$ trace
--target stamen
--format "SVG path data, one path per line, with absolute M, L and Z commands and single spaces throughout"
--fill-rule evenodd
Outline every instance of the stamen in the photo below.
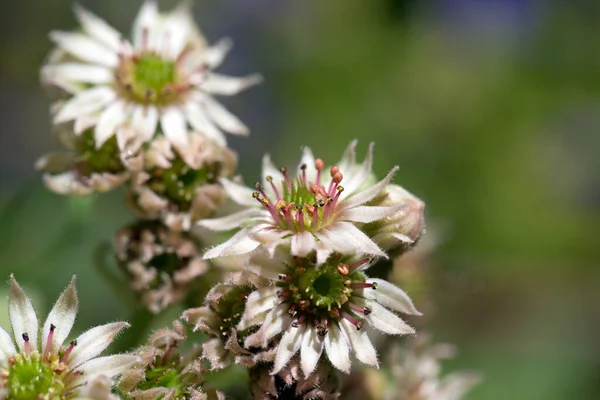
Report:
M 367 307 L 360 307 L 353 304 L 350 304 L 349 306 L 353 311 L 357 313 L 361 313 L 365 315 L 369 315 L 371 313 L 371 309 Z
M 347 313 L 343 311 L 342 312 L 341 314 L 343 318 L 344 318 L 354 325 L 358 331 L 359 330 L 364 326 L 364 324 L 362 321 L 358 321 L 352 317 L 352 316 Z
M 256 182 L 255 184 L 255 188 L 261 193 L 264 198 L 268 198 L 268 197 L 265 193 L 260 182 Z
M 69 346 L 65 352 L 62 356 L 60 361 L 63 362 L 65 362 L 72 351 L 77 344 L 77 340 L 72 340 Z
M 315 161 L 315 167 L 317 170 L 316 184 L 319 185 L 320 185 L 321 175 L 321 171 L 322 171 L 324 167 L 324 163 L 322 159 L 318 158 Z
M 277 297 L 281 298 L 282 297 L 287 297 L 289 294 L 289 292 L 287 291 L 278 290 L 277 293 Z
M 22 336 L 23 341 L 24 339 L 24 350 L 26 355 L 28 355 L 31 353 L 32 349 L 31 345 L 29 341 L 30 340 L 28 335 L 27 333 L 23 333 Z
M 52 342 L 55 328 L 56 328 L 54 324 L 51 323 L 50 327 L 50 331 L 48 335 L 46 343 L 44 348 L 43 355 L 44 358 L 47 358 L 52 351 Z
M 351 272 L 357 269 L 358 268 L 363 266 L 373 261 L 375 259 L 372 257 L 367 257 L 365 258 L 350 264 L 349 267 L 349 272 Z
M 284 180 L 287 186 L 289 191 L 292 191 L 292 184 L 287 174 L 287 169 L 284 167 L 280 167 L 280 171 L 282 174 L 284 178 Z
M 376 289 L 377 287 L 377 283 L 375 282 L 370 283 L 357 281 L 353 281 L 351 285 L 351 288 L 354 289 L 360 289 L 369 288 Z
M 297 211 L 296 216 L 296 220 L 299 226 L 299 230 L 304 232 L 305 228 L 304 217 L 303 210 L 303 206 L 300 204 L 299 203 L 296 207 Z
M 292 327 L 296 328 L 303 323 L 305 319 L 305 315 L 301 315 L 298 319 L 292 322 L 291 325 Z
M 278 200 L 280 200 L 282 199 L 278 189 L 274 183 L 273 182 L 273 177 L 271 176 L 267 176 L 266 178 L 267 182 L 269 182 Z

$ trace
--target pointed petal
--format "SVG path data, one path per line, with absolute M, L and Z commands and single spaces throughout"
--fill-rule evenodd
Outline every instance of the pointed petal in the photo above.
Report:
M 310 329 L 304 333 L 301 351 L 301 367 L 305 378 L 308 378 L 314 370 L 320 358 L 324 345 L 323 339 L 317 334 L 316 329 Z
M 308 168 L 315 168 L 315 158 L 311 150 L 308 146 L 304 146 L 302 149 L 302 155 L 300 161 L 298 165 L 297 173 L 300 174 L 301 167 L 304 165 Z
M 161 117 L 161 126 L 165 136 L 173 145 L 182 149 L 185 149 L 188 144 L 188 137 L 187 133 L 186 120 L 183 113 L 176 107 L 170 107 L 164 111 Z
M 80 60 L 113 68 L 117 66 L 118 62 L 117 52 L 112 51 L 103 45 L 83 34 L 57 31 L 52 31 L 50 35 L 51 40 L 64 50 Z
M 368 188 L 363 191 L 349 197 L 343 200 L 340 205 L 342 207 L 345 209 L 350 209 L 363 204 L 371 200 L 388 185 L 392 178 L 399 168 L 396 166 L 390 170 L 385 178 L 374 185 Z
M 226 140 L 223 134 L 207 117 L 204 110 L 196 102 L 188 101 L 184 108 L 186 117 L 191 127 L 198 132 L 222 146 L 226 146 Z
M 74 82 L 78 82 L 100 84 L 108 84 L 114 80 L 113 72 L 108 68 L 101 66 L 78 63 L 65 63 L 61 64 L 57 64 L 47 65 L 42 68 L 42 78 L 52 83 L 61 82 L 64 80 Z
M 340 320 L 340 326 L 343 331 L 350 342 L 352 348 L 358 360 L 365 364 L 378 368 L 377 354 L 375 349 L 367 334 L 366 329 L 357 330 L 355 326 L 345 319 Z
M 261 244 L 248 236 L 248 231 L 244 229 L 238 232 L 228 240 L 225 242 L 208 250 L 204 255 L 204 260 L 220 257 L 235 255 L 241 255 L 246 254 L 257 248 Z
M 156 1 L 152 0 L 146 0 L 142 6 L 135 19 L 133 29 L 133 43 L 136 49 L 142 49 L 143 42 L 145 34 L 144 32 L 151 33 L 151 27 L 157 23 L 160 17 Z M 151 38 L 147 37 L 149 42 Z M 149 49 L 153 49 L 153 47 L 149 47 Z
M 314 237 L 311 232 L 307 231 L 303 231 L 297 233 L 292 236 L 291 245 L 291 249 L 292 255 L 296 256 L 303 257 L 307 256 L 310 252 L 316 248 L 316 242 Z
M 98 355 L 107 348 L 117 335 L 124 329 L 130 326 L 127 322 L 116 322 L 95 327 L 88 330 L 82 334 L 77 338 L 77 344 L 71 353 L 67 361 L 69 367 L 74 368 Z
M 395 285 L 387 281 L 380 279 L 367 279 L 368 283 L 377 283 L 377 289 L 363 289 L 362 292 L 363 297 L 374 300 L 389 309 L 405 313 L 411 315 L 422 315 L 415 307 L 411 299 L 405 292 Z
M 325 263 L 333 251 L 328 245 L 328 242 L 318 241 L 317 244 L 317 261 L 316 259 L 317 265 L 319 265 Z
M 21 287 L 12 274 L 10 280 L 9 313 L 14 336 L 20 351 L 23 352 L 25 342 L 22 336 L 24 334 L 28 335 L 30 344 L 33 349 L 38 349 L 38 321 L 31 301 L 26 295 Z
M 349 347 L 336 322 L 329 325 L 329 330 L 324 339 L 324 346 L 328 357 L 334 367 L 347 374 L 350 372 L 350 368 Z
M 112 89 L 108 87 L 95 87 L 78 94 L 66 102 L 54 118 L 54 123 L 60 123 L 67 122 L 86 114 L 90 114 L 101 109 L 116 98 L 116 92 Z
M 348 173 L 351 174 L 348 179 L 344 181 L 343 185 L 345 190 L 343 196 L 347 197 L 356 191 L 369 177 L 372 169 L 373 155 L 374 143 L 371 143 L 368 149 L 366 158 L 356 172 L 354 171 L 349 171 Z M 344 174 L 343 170 L 340 171 Z M 352 170 L 352 166 L 349 167 Z
M 259 330 L 246 338 L 244 345 L 246 348 L 251 347 L 261 347 L 266 348 L 270 339 L 271 339 L 289 327 L 292 321 L 288 312 L 289 306 L 285 304 L 281 304 L 269 312 Z
M 69 384 L 72 387 L 94 379 L 100 375 L 104 375 L 110 378 L 112 378 L 124 372 L 140 360 L 138 356 L 127 354 L 119 354 L 92 359 L 79 366 L 76 370 L 82 373 Z
M 96 148 L 100 148 L 106 141 L 114 135 L 117 128 L 120 125 L 125 121 L 127 115 L 127 111 L 125 103 L 121 101 L 118 101 L 108 107 L 101 115 L 96 126 L 94 134 Z
M 382 332 L 393 335 L 414 334 L 415 330 L 395 314 L 376 302 L 371 300 L 361 301 L 354 300 L 359 307 L 367 307 L 371 310 L 370 314 L 364 317 L 372 327 Z
M 203 60 L 206 65 L 211 69 L 218 67 L 223 61 L 227 54 L 233 46 L 232 40 L 228 38 L 224 38 L 219 40 L 216 44 L 205 49 L 203 56 Z
M 75 283 L 75 277 L 73 277 L 69 285 L 66 289 L 60 296 L 46 319 L 42 332 L 42 351 L 45 351 L 46 342 L 49 334 L 51 325 L 55 326 L 52 343 L 52 349 L 58 350 L 68 336 L 74 324 L 77 313 L 78 305 L 78 301 Z
M 227 231 L 241 226 L 250 221 L 255 219 L 263 213 L 259 208 L 251 208 L 250 209 L 246 209 L 221 218 L 199 220 L 197 224 L 213 231 Z
M 286 268 L 284 262 L 276 257 L 274 258 L 262 251 L 260 255 L 252 255 L 245 266 L 246 269 L 257 275 L 272 281 L 277 281 L 280 274 L 285 273 Z
M 367 223 L 379 220 L 400 210 L 406 206 L 402 205 L 399 205 L 397 206 L 359 206 L 344 211 L 340 216 L 340 220 L 356 222 Z
M 250 87 L 262 82 L 263 80 L 262 76 L 258 74 L 254 74 L 243 78 L 233 77 L 223 75 L 214 73 L 210 73 L 205 81 L 201 84 L 200 88 L 208 93 L 224 95 L 234 95 Z
M 338 163 L 339 168 L 342 172 L 351 170 L 356 164 L 356 148 L 358 140 L 354 139 L 354 140 L 350 142 L 343 155 L 342 158 Z
M 249 295 L 247 299 L 244 313 L 241 320 L 248 319 L 253 319 L 256 315 L 275 308 L 282 301 L 277 297 L 278 287 L 268 286 L 270 287 L 264 287 L 254 291 Z
M 156 107 L 151 106 L 145 107 L 141 106 L 137 106 L 133 113 L 132 120 L 132 124 L 134 128 L 138 131 L 143 138 L 143 141 L 147 141 L 151 140 L 155 133 L 158 122 L 158 111 Z
M 253 196 L 254 191 L 242 185 L 233 182 L 225 178 L 221 178 L 219 181 L 231 199 L 235 202 L 240 205 L 254 207 L 259 207 L 258 202 Z
M 271 160 L 270 155 L 264 154 L 262 161 L 262 181 L 265 188 L 267 192 L 275 198 L 277 197 L 273 191 L 270 184 L 266 178 L 270 176 L 274 185 L 278 188 L 280 195 L 284 194 L 283 193 L 281 187 L 281 182 L 283 182 L 284 178 L 279 168 L 275 167 Z
M 227 132 L 238 135 L 247 136 L 250 132 L 248 128 L 245 124 L 222 105 L 210 96 L 205 96 L 204 101 L 204 107 L 208 115 L 216 124 L 220 128 Z
M 75 13 L 84 31 L 94 39 L 110 48 L 113 51 L 118 52 L 120 48 L 121 38 L 120 33 L 94 14 L 84 9 L 84 8 L 76 4 L 75 9 Z
M 385 253 L 367 236 L 355 226 L 352 223 L 341 221 L 317 232 L 316 236 L 321 240 L 332 245 L 332 250 L 348 254 L 361 253 L 378 256 L 387 257 Z
M 300 349 L 306 329 L 306 324 L 303 324 L 295 328 L 291 326 L 283 335 L 279 343 L 274 361 L 273 369 L 271 372 L 272 375 L 278 373 Z
M 10 334 L 0 327 L 0 366 L 4 367 L 8 367 L 8 359 L 17 352 Z

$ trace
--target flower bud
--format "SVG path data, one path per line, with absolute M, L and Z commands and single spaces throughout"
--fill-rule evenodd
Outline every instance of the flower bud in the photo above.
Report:
M 370 202 L 369 205 L 374 206 L 396 206 L 400 207 L 398 211 L 382 219 L 367 224 L 363 227 L 363 231 L 377 243 L 383 250 L 392 255 L 401 254 L 414 246 L 421 236 L 425 229 L 424 213 L 425 203 L 410 193 L 400 186 L 394 184 L 390 184 L 385 188 L 383 192 Z
M 131 289 L 138 295 L 141 303 L 151 311 L 157 313 L 168 306 L 181 300 L 187 295 L 195 278 L 203 274 L 208 270 L 209 266 L 202 258 L 199 244 L 189 233 L 170 230 L 159 221 L 140 221 L 118 231 L 115 238 L 116 258 L 120 266 L 129 277 Z

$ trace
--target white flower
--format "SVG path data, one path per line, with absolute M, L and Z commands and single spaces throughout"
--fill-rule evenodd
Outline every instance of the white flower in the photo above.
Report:
M 111 378 L 121 374 L 137 361 L 137 357 L 127 354 L 98 357 L 121 331 L 130 325 L 124 322 L 111 323 L 90 329 L 83 333 L 66 347 L 61 346 L 68 336 L 75 321 L 78 304 L 74 278 L 59 298 L 49 314 L 42 328 L 40 337 L 38 321 L 31 301 L 11 274 L 10 283 L 9 309 L 14 341 L 6 330 L 0 328 L 0 366 L 2 370 L 0 385 L 5 396 L 11 399 L 58 398 L 64 399 L 79 398 L 99 398 L 98 392 L 103 376 Z
M 416 339 L 404 349 L 394 348 L 391 354 L 391 370 L 393 378 L 384 395 L 384 400 L 403 400 L 408 398 L 416 400 L 460 400 L 475 385 L 481 380 L 481 374 L 470 371 L 463 371 L 451 373 L 441 378 L 441 360 L 454 357 L 456 351 L 453 346 L 446 344 L 439 344 L 431 345 L 428 341 L 428 335 L 423 335 Z
M 415 330 L 390 310 L 416 315 L 420 315 L 406 293 L 394 285 L 384 280 L 368 278 L 363 272 L 370 264 L 371 258 L 360 259 L 344 257 L 337 254 L 332 255 L 325 264 L 315 265 L 314 261 L 307 258 L 289 257 L 280 252 L 271 257 L 263 252 L 258 252 L 249 257 L 247 269 L 270 281 L 270 285 L 260 287 L 249 295 L 243 315 L 238 325 L 239 331 L 255 325 L 260 327 L 257 332 L 247 337 L 244 343 L 246 348 L 265 347 L 273 337 L 282 334 L 277 350 L 272 373 L 278 373 L 296 353 L 300 352 L 300 364 L 306 378 L 315 369 L 324 349 L 331 364 L 341 371 L 350 373 L 350 354 L 354 353 L 359 361 L 370 366 L 378 367 L 377 353 L 363 326 L 365 322 L 375 329 L 387 334 L 412 334 Z
M 199 224 L 212 230 L 224 231 L 239 227 L 243 228 L 226 242 L 211 249 L 205 254 L 206 258 L 245 254 L 262 245 L 272 254 L 279 245 L 290 245 L 292 255 L 303 257 L 316 250 L 318 264 L 324 262 L 332 252 L 347 254 L 359 253 L 380 256 L 386 255 L 357 225 L 379 220 L 399 210 L 403 205 L 385 207 L 364 205 L 381 192 L 389 183 L 397 169 L 393 168 L 384 179 L 372 185 L 367 184 L 371 174 L 373 145 L 370 146 L 365 161 L 359 165 L 355 162 L 355 149 L 357 141 L 353 141 L 348 147 L 340 163 L 330 168 L 330 179 L 325 178 L 323 160 L 315 159 L 309 147 L 304 149 L 296 177 L 289 176 L 285 168 L 276 169 L 266 155 L 263 160 L 263 183 L 257 183 L 254 191 L 224 178 L 220 180 L 224 188 L 235 202 L 247 208 L 242 211 L 223 218 L 201 220 Z
M 77 134 L 93 126 L 96 146 L 100 147 L 124 125 L 132 126 L 146 142 L 153 137 L 159 124 L 162 133 L 176 146 L 185 147 L 188 142 L 188 125 L 221 144 L 226 144 L 221 130 L 240 135 L 248 134 L 248 128 L 214 99 L 212 95 L 233 95 L 259 82 L 261 78 L 257 75 L 240 78 L 226 76 L 213 72 L 221 63 L 232 45 L 228 39 L 209 47 L 193 21 L 187 2 L 168 13 L 161 15 L 155 1 L 148 0 L 144 3 L 134 23 L 132 42 L 127 42 L 117 31 L 95 15 L 78 6 L 75 11 L 83 31 L 78 33 L 54 31 L 49 35 L 57 46 L 41 73 L 43 83 L 51 87 L 58 87 L 73 96 L 55 106 L 54 124 L 73 123 Z

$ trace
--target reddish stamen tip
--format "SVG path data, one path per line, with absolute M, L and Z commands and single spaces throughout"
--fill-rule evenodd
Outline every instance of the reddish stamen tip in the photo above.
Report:
M 333 178 L 337 173 L 339 173 L 340 170 L 338 166 L 332 166 L 330 170 L 330 173 Z
M 74 348 L 77 344 L 77 340 L 72 340 L 69 346 L 61 358 L 61 362 L 65 362 L 71 353 Z
M 323 170 L 324 168 L 324 163 L 322 159 L 318 158 L 315 161 L 315 167 L 319 172 Z
M 24 339 L 24 350 L 26 355 L 30 354 L 32 350 L 31 345 L 29 341 L 30 340 L 28 335 L 27 333 L 23 333 L 22 336 L 23 341 Z
M 52 351 L 52 344 L 54 332 L 55 328 L 56 328 L 54 324 L 50 324 L 50 331 L 47 338 L 43 353 L 43 358 L 47 358 Z
M 342 312 L 342 317 L 349 321 L 351 323 L 355 326 L 357 330 L 360 330 L 363 326 L 364 325 L 363 322 L 359 321 L 358 321 L 352 317 L 352 316 L 345 312 Z
M 342 181 L 343 177 L 342 173 L 338 172 L 333 175 L 332 176 L 332 180 L 337 184 L 338 184 Z

